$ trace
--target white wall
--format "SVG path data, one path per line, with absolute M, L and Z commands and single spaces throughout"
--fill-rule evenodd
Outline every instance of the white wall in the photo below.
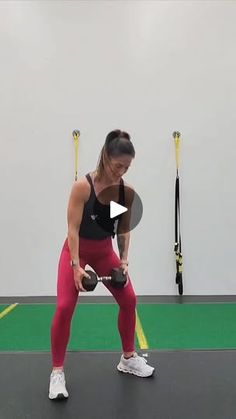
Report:
M 81 130 L 79 168 L 80 176 L 94 168 L 106 135 L 111 129 L 120 128 L 130 132 L 138 155 L 126 179 L 133 184 L 143 201 L 144 215 L 141 223 L 132 233 L 130 253 L 130 270 L 137 294 L 176 294 L 174 252 L 174 197 L 175 159 L 172 132 L 178 129 L 182 134 L 181 183 L 185 294 L 236 294 L 235 266 L 236 210 L 235 188 L 236 170 L 235 122 L 236 116 L 236 64 L 235 51 L 236 29 L 236 2 L 224 1 L 41 1 L 0 1 L 0 48 L 1 54 L 0 77 L 0 123 L 1 159 L 0 174 L 1 210 L 0 295 L 55 295 L 58 257 L 67 231 L 66 216 L 67 202 L 74 176 L 74 151 L 71 133 L 75 127 Z M 93 295 L 107 295 L 106 290 L 100 285 Z

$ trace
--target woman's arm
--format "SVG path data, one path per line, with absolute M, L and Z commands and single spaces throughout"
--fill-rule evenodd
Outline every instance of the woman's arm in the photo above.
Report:
M 132 206 L 133 201 L 134 197 L 134 191 L 129 185 L 129 187 L 125 185 L 125 206 L 129 210 L 122 214 L 121 218 L 118 224 L 117 233 L 117 243 L 119 251 L 120 258 L 123 263 L 128 265 L 128 253 L 130 241 L 130 225 Z
M 67 213 L 68 229 L 68 244 L 70 252 L 71 259 L 76 267 L 77 264 L 79 267 L 79 231 L 83 213 L 84 208 L 84 204 L 87 199 L 88 193 L 88 186 L 87 181 L 83 179 L 80 181 L 74 183 L 70 196 L 69 200 Z
M 126 232 L 128 233 L 123 233 L 117 234 L 117 243 L 119 251 L 120 258 L 123 263 L 128 263 L 128 254 L 130 239 L 130 232 Z

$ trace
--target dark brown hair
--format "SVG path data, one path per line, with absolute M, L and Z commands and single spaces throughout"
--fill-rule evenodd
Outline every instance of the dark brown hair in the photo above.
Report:
M 134 158 L 135 156 L 135 150 L 130 138 L 130 136 L 127 132 L 116 129 L 108 133 L 104 144 L 101 151 L 98 163 L 97 168 L 98 177 L 100 177 L 104 168 L 104 158 L 118 157 L 122 155 L 128 155 Z

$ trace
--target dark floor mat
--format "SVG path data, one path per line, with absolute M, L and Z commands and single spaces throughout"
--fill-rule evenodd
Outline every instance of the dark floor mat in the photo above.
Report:
M 88 352 L 68 353 L 65 368 L 69 398 L 65 401 L 49 401 L 48 396 L 48 385 L 51 366 L 51 358 L 49 353 L 0 353 L 0 419 L 99 419 L 195 419 L 236 419 L 236 388 L 235 384 L 236 370 L 236 351 L 165 351 L 148 353 L 148 362 L 156 368 L 154 377 L 146 379 L 120 373 L 115 369 L 121 354 L 112 352 Z

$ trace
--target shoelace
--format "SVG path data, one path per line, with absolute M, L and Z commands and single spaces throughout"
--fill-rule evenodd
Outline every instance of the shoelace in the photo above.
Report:
M 56 373 L 52 375 L 52 383 L 55 384 L 64 384 L 64 377 L 62 373 Z
M 136 356 L 133 357 L 133 360 L 141 364 L 145 363 L 146 364 L 147 364 L 147 360 L 143 357 L 138 355 L 137 353 Z
M 140 356 L 138 356 L 138 361 L 142 363 L 145 362 L 143 363 L 147 363 L 147 361 L 144 357 Z

